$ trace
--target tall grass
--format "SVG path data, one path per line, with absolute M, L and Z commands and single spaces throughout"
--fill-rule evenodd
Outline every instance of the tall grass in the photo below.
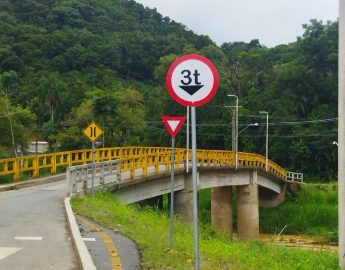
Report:
M 314 184 L 312 185 L 303 185 L 297 196 L 295 197 L 288 193 L 286 201 L 277 207 L 273 208 L 260 208 L 260 232 L 273 233 L 306 234 L 321 237 L 328 241 L 337 242 L 338 227 L 337 188 L 337 184 L 320 185 Z M 210 224 L 211 209 L 211 189 L 206 190 L 201 190 L 199 193 L 200 220 L 206 224 Z M 236 189 L 233 189 L 232 199 L 233 213 L 233 226 L 236 231 L 237 204 Z
M 337 238 L 338 211 L 337 202 L 337 185 L 303 185 L 297 197 L 288 196 L 288 197 L 284 203 L 277 207 L 272 209 L 260 209 L 260 225 L 261 231 L 268 232 L 280 232 L 285 226 L 284 233 L 304 234 L 317 235 L 335 241 Z
M 118 231 L 134 239 L 138 244 L 142 253 L 142 269 L 174 269 L 178 270 L 193 269 L 193 227 L 178 220 L 175 220 L 175 243 L 174 250 L 169 250 L 169 216 L 163 212 L 158 212 L 149 208 L 140 209 L 135 206 L 125 206 L 120 203 L 109 193 L 98 193 L 92 198 L 79 198 L 73 199 L 72 204 L 75 211 L 87 216 L 108 227 Z M 258 241 L 247 243 L 232 241 L 215 233 L 210 226 L 205 225 L 200 227 L 200 251 L 201 269 L 207 270 L 226 269 L 253 269 L 257 270 L 282 269 L 338 269 L 336 254 L 325 252 L 316 252 L 270 246 Z

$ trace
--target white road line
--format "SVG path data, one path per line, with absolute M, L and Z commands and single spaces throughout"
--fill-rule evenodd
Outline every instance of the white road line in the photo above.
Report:
M 94 238 L 83 238 L 83 240 L 87 242 L 88 241 L 92 242 L 97 240 Z
M 1 260 L 9 256 L 22 249 L 22 248 L 6 247 L 0 247 L 0 260 Z
M 35 241 L 39 241 L 43 239 L 43 237 L 38 237 L 22 236 L 17 236 L 13 238 L 16 240 L 24 240 Z

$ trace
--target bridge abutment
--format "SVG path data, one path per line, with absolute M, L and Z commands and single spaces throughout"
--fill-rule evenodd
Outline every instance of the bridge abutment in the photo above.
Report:
M 232 223 L 232 186 L 225 186 L 223 187 L 216 187 L 212 189 L 211 198 L 211 224 L 216 228 L 227 236 L 232 237 L 233 230 Z
M 254 239 L 259 237 L 259 199 L 257 177 L 257 172 L 252 170 L 250 177 L 250 185 L 242 185 L 237 187 L 237 228 L 239 237 L 244 240 L 249 240 Z

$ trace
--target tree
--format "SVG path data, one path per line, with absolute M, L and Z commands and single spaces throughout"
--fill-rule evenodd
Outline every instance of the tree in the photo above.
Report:
M 63 95 L 67 88 L 67 84 L 61 79 L 59 74 L 55 72 L 56 73 L 50 73 L 47 77 L 43 77 L 40 81 L 39 87 L 38 88 L 40 92 L 40 96 L 42 97 L 49 110 L 51 123 L 54 123 L 56 110 L 63 102 Z

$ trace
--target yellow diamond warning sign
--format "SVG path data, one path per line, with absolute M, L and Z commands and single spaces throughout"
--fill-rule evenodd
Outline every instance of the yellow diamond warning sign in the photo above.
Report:
M 93 142 L 100 136 L 103 134 L 103 130 L 97 126 L 93 121 L 84 131 L 84 134 Z

